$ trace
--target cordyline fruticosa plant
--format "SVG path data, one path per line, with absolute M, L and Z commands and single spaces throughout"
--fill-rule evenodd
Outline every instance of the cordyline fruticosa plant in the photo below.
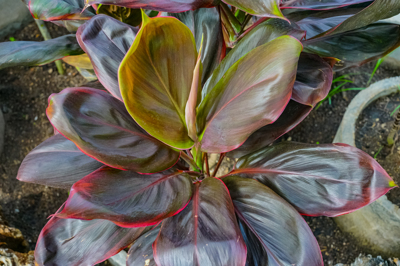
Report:
M 206 17 L 218 16 L 216 9 L 202 9 L 181 18 L 190 28 L 174 17 L 143 18 L 140 30 L 105 15 L 97 15 L 79 28 L 77 38 L 81 47 L 89 56 L 104 90 L 86 87 L 68 88 L 50 97 L 47 115 L 58 133 L 34 149 L 23 161 L 18 176 L 20 180 L 63 188 L 71 188 L 69 198 L 43 229 L 37 243 L 35 258 L 39 265 L 92 265 L 103 261 L 130 245 L 127 265 L 228 265 L 323 265 L 319 247 L 310 229 L 300 215 L 318 216 L 335 216 L 351 212 L 372 202 L 397 185 L 374 159 L 356 148 L 342 144 L 317 145 L 283 142 L 270 146 L 272 142 L 298 124 L 328 92 L 332 81 L 332 66 L 319 56 L 303 52 L 300 40 L 305 33 L 271 19 L 260 23 L 244 36 L 226 56 L 223 41 L 208 38 L 214 27 L 201 27 Z M 217 153 L 238 158 L 235 168 L 225 176 L 216 176 L 217 168 L 210 172 L 207 158 L 210 153 Z
M 254 27 L 268 19 L 275 18 L 275 24 L 286 24 L 297 30 L 303 30 L 305 34 L 301 40 L 306 52 L 342 60 L 334 66 L 335 70 L 356 66 L 382 57 L 392 51 L 400 45 L 400 28 L 396 24 L 377 22 L 400 13 L 400 0 L 286 0 L 282 1 L 278 0 L 174 0 L 23 0 L 29 8 L 34 18 L 52 22 L 64 26 L 73 33 L 86 21 L 90 20 L 97 14 L 106 14 L 132 26 L 138 26 L 142 22 L 139 8 L 150 9 L 145 12 L 150 16 L 156 16 L 159 10 L 161 16 L 167 12 L 181 20 L 191 29 L 196 25 L 196 18 L 200 17 L 205 23 L 204 27 L 215 33 L 214 26 L 219 26 L 227 48 L 232 48 L 251 31 Z M 43 42 L 20 41 L 0 43 L 0 69 L 20 65 L 31 66 L 42 65 L 62 58 L 70 64 L 84 68 L 88 68 L 87 64 L 88 58 L 76 42 L 75 35 L 71 34 Z M 212 9 L 219 14 L 217 18 L 208 15 L 200 8 L 216 6 Z M 195 9 L 195 12 L 176 13 Z M 216 37 L 208 35 L 208 40 Z M 196 38 L 197 49 L 200 42 Z M 198 24 L 200 29 L 204 25 Z

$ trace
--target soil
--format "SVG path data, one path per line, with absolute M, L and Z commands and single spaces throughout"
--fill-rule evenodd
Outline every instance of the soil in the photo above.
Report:
M 302 142 L 307 143 L 332 143 L 345 111 L 350 102 L 359 91 L 348 91 L 345 93 L 340 93 L 333 96 L 330 105 L 328 101 L 323 102 L 319 108 L 312 111 L 308 117 L 295 128 L 287 134 L 282 137 L 280 141 L 285 140 Z M 357 242 L 350 236 L 341 232 L 334 221 L 330 218 L 326 217 L 304 217 L 317 239 L 321 249 L 325 265 L 334 265 L 338 263 L 352 263 L 359 254 L 368 254 L 369 252 L 357 246 Z M 342 72 L 336 72 L 334 78 L 346 74 L 353 74 L 348 78 L 355 83 L 347 84 L 342 88 L 366 88 L 369 77 L 375 66 L 375 61 L 358 68 L 349 69 Z M 383 79 L 400 75 L 400 70 L 394 70 L 387 67 L 388 66 L 381 65 L 370 84 Z M 366 151 L 373 156 L 372 152 L 376 152 L 379 147 L 378 148 Z M 398 189 L 393 189 L 389 194 L 398 193 Z M 377 256 L 381 254 L 371 254 Z M 394 170 L 392 174 L 396 175 Z M 388 108 L 391 112 L 393 109 Z M 334 85 L 339 85 L 340 83 Z M 383 166 L 388 171 L 390 171 Z
M 380 98 L 368 106 L 361 114 L 357 121 L 356 140 L 356 146 L 366 152 L 375 157 L 379 163 L 394 180 L 396 184 L 400 184 L 400 142 L 399 140 L 391 147 L 387 145 L 387 137 L 393 125 L 397 112 L 394 112 L 393 116 L 390 115 L 400 104 L 400 94 L 393 94 L 389 96 Z M 400 189 L 392 189 L 387 195 L 389 200 L 400 206 Z
M 18 181 L 16 177 L 19 166 L 23 159 L 31 150 L 53 134 L 53 129 L 45 114 L 47 100 L 51 93 L 59 92 L 64 88 L 82 85 L 87 81 L 80 76 L 75 68 L 65 65 L 66 73 L 62 77 L 58 74 L 55 63 L 39 67 L 17 67 L 0 70 L 0 107 L 3 112 L 6 124 L 5 133 L 5 141 L 3 152 L 0 157 L 0 202 L 5 218 L 10 225 L 21 230 L 31 249 L 34 249 L 41 228 L 46 224 L 48 216 L 54 213 L 68 197 L 67 191 Z M 18 41 L 25 40 L 39 41 L 43 40 L 34 21 L 21 31 L 6 37 L 3 41 L 7 41 L 11 36 Z M 49 23 L 47 25 L 53 38 L 69 33 L 64 29 Z
M 20 182 L 15 178 L 20 164 L 29 151 L 53 134 L 53 129 L 45 115 L 48 97 L 51 93 L 58 92 L 66 87 L 82 85 L 86 82 L 73 67 L 66 66 L 66 75 L 59 76 L 53 63 L 40 67 L 18 67 L 0 70 L 0 107 L 5 116 L 6 124 L 5 144 L 3 152 L 0 158 L 0 205 L 10 226 L 20 229 L 32 249 L 34 249 L 37 238 L 48 217 L 58 209 L 68 196 L 66 191 L 43 186 Z M 280 139 L 287 141 L 298 141 L 308 143 L 331 143 L 350 100 L 356 95 L 356 91 L 350 91 L 345 94 L 341 93 L 333 96 L 331 104 L 327 101 L 314 111 L 296 128 Z M 325 217 L 305 217 L 320 245 L 325 265 L 333 265 L 337 263 L 351 263 L 362 253 L 367 253 L 358 247 L 351 237 L 341 232 L 332 219 Z M 334 76 L 350 73 L 362 73 L 350 77 L 355 83 L 350 85 L 343 88 L 356 87 L 367 87 L 366 83 L 375 64 L 371 63 L 359 68 L 338 73 Z M 17 40 L 42 40 L 36 25 L 33 23 L 12 36 L 8 36 L 3 41 L 13 37 Z M 398 71 L 390 70 L 382 66 L 377 72 L 372 82 L 389 77 L 400 75 Z M 53 37 L 66 34 L 66 30 L 51 24 L 47 24 Z

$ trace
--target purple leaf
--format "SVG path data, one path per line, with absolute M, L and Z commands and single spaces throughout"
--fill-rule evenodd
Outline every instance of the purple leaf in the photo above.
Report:
M 16 66 L 37 66 L 46 64 L 70 55 L 79 55 L 84 53 L 82 49 L 79 47 L 74 34 L 70 34 L 49 40 L 40 42 L 32 41 L 27 41 L 5 42 L 0 43 L 0 69 Z
M 70 189 L 73 184 L 89 174 L 103 166 L 103 164 L 86 155 L 79 150 L 74 143 L 65 138 L 60 134 L 51 137 L 39 145 L 26 156 L 21 165 L 18 172 L 17 179 L 21 181 L 34 183 L 54 187 Z
M 194 36 L 197 50 L 199 50 L 201 45 L 202 39 L 203 41 L 201 59 L 203 64 L 202 81 L 202 86 L 212 74 L 214 70 L 218 66 L 225 55 L 225 46 L 222 32 L 220 15 L 217 8 L 202 8 L 197 10 L 180 13 L 168 13 L 168 15 L 178 18 L 182 22 L 191 30 Z
M 323 266 L 322 258 L 318 244 L 311 230 L 298 212 L 293 207 L 267 187 L 254 180 L 243 178 L 236 176 L 230 176 L 222 179 L 228 188 L 237 214 L 239 218 L 255 236 L 246 234 L 247 242 L 252 244 L 247 248 L 251 248 L 256 240 L 254 236 L 258 238 L 264 250 L 258 248 L 256 252 L 263 256 L 268 255 L 268 265 L 294 265 Z M 252 258 L 256 261 L 260 258 Z
M 158 235 L 161 227 L 160 225 L 144 234 L 135 241 L 129 250 L 128 257 L 126 265 L 129 266 L 145 265 L 146 266 L 157 266 L 154 260 L 153 251 L 152 246 Z
M 38 265 L 83 266 L 95 265 L 111 257 L 129 245 L 137 238 L 150 229 L 145 227 L 139 228 L 123 228 L 118 226 L 107 220 L 96 220 L 86 221 L 74 219 L 61 219 L 54 216 L 41 231 L 35 250 L 35 259 Z
M 400 13 L 400 1 L 396 0 L 376 0 L 374 1 L 367 1 L 371 3 L 371 4 L 358 13 L 351 17 L 347 19 L 336 27 L 326 32 L 325 31 L 325 35 L 333 35 L 361 28 L 378 21 L 384 19 L 392 17 Z M 362 2 L 367 2 L 366 0 Z
M 193 193 L 193 197 L 186 208 L 178 214 L 163 221 L 161 230 L 153 246 L 154 256 L 157 265 L 161 266 L 202 265 L 219 265 L 244 266 L 246 258 L 246 248 L 237 223 L 232 202 L 228 191 L 224 185 L 219 179 L 213 178 L 206 178 L 200 183 L 196 183 Z
M 265 250 L 263 246 L 258 238 L 249 228 L 242 220 L 238 219 L 238 223 L 243 237 L 248 251 L 247 253 L 246 266 L 269 266 L 268 261 L 268 254 Z
M 302 30 L 306 31 L 306 39 L 310 39 L 335 27 L 344 21 L 348 18 L 359 12 L 369 4 L 364 3 L 364 4 L 350 6 L 343 8 L 321 11 L 299 10 L 294 12 L 290 12 L 287 16 L 290 20 L 295 22 Z
M 89 55 L 96 74 L 99 80 L 110 93 L 122 101 L 122 98 L 118 82 L 118 69 L 121 62 L 136 37 L 137 29 L 108 16 L 104 15 L 98 15 L 80 27 L 77 33 L 77 39 L 83 50 Z
M 297 102 L 291 99 L 283 112 L 279 118 L 273 123 L 265 126 L 259 129 L 252 134 L 241 146 L 236 149 L 229 152 L 228 155 L 237 158 L 251 153 L 255 151 L 266 147 L 272 143 L 277 139 L 294 128 L 295 127 L 308 116 L 312 109 L 311 106 L 304 105 Z
M 231 67 L 241 58 L 255 48 L 265 44 L 275 39 L 284 35 L 291 35 L 300 41 L 304 36 L 305 32 L 299 29 L 297 29 L 287 22 L 279 19 L 270 19 L 263 22 L 244 34 L 244 36 L 238 43 L 226 56 L 221 63 L 213 73 L 207 82 L 204 86 L 202 94 L 204 98 L 216 85 L 224 76 L 230 67 Z
M 93 219 L 104 219 L 109 220 L 120 226 L 127 227 L 140 227 L 153 225 L 168 217 L 172 216 L 181 211 L 188 203 L 192 194 L 192 178 L 190 174 L 182 172 L 174 172 L 170 171 L 148 175 L 144 175 L 129 171 L 124 171 L 107 167 L 103 167 L 74 184 L 69 197 L 63 210 L 59 216 L 64 218 Z
M 293 87 L 292 99 L 302 104 L 307 105 L 314 106 L 328 95 L 332 84 L 333 74 L 332 67 L 325 61 L 320 57 L 316 55 L 305 53 L 301 53 L 299 60 L 298 65 L 296 80 Z
M 281 5 L 281 9 L 286 9 L 290 8 L 299 9 L 322 10 L 335 9 L 351 5 L 358 4 L 366 2 L 371 2 L 371 0 L 289 0 L 287 1 Z
M 219 0 L 183 0 L 185 1 L 179 0 L 86 0 L 87 4 L 101 4 L 122 6 L 125 7 L 139 9 L 139 8 L 152 10 L 177 13 L 178 12 L 182 12 L 190 10 L 194 10 L 203 7 L 212 7 L 218 4 Z
M 317 54 L 323 57 L 333 57 L 341 60 L 340 64 L 335 65 L 334 71 L 354 66 L 359 66 L 366 63 L 384 56 L 400 46 L 400 25 L 387 23 L 375 23 L 363 28 L 359 28 L 355 30 L 325 36 L 311 39 L 303 42 L 305 52 Z
M 95 12 L 92 7 L 85 8 L 85 0 L 23 0 L 27 5 L 31 13 L 34 18 L 47 21 L 62 20 L 87 20 L 94 16 Z
M 282 142 L 240 158 L 237 164 L 237 169 L 230 174 L 255 179 L 269 187 L 295 207 L 301 214 L 311 216 L 327 216 L 332 217 L 348 213 L 367 205 L 382 196 L 396 185 L 383 168 L 370 156 L 357 148 L 343 144 L 330 144 L 316 145 L 291 142 Z
M 147 134 L 144 130 L 137 125 L 126 110 L 123 103 L 106 92 L 100 90 L 88 88 L 68 88 L 57 94 L 53 94 L 49 99 L 49 106 L 46 111 L 50 121 L 60 133 L 75 143 L 81 151 L 97 160 L 115 168 L 132 170 L 144 173 L 158 172 L 167 169 L 176 163 L 179 157 L 179 152 L 173 150 L 169 147 Z
M 238 147 L 256 130 L 275 121 L 281 114 L 290 99 L 293 85 L 295 80 L 298 60 L 302 47 L 298 40 L 289 36 L 282 36 L 252 50 L 238 61 L 225 72 L 224 76 L 204 98 L 198 108 L 197 122 L 201 144 L 201 150 L 207 152 L 213 152 L 217 153 L 230 151 Z M 222 69 L 218 68 L 214 74 L 219 76 Z M 243 105 L 248 107 L 244 112 Z

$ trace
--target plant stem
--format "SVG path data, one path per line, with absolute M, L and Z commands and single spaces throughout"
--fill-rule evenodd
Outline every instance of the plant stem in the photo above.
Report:
M 220 157 L 216 166 L 213 172 L 212 177 L 215 177 L 218 170 L 226 154 L 227 153 L 222 153 L 220 156 Z
M 376 72 L 381 64 L 385 59 L 385 57 L 381 57 L 383 58 L 380 58 L 377 62 L 373 71 L 370 76 L 369 81 L 368 79 L 367 85 L 369 85 Z
M 394 139 L 395 134 L 396 134 L 400 127 L 400 113 L 398 110 L 396 118 L 391 129 L 387 138 L 387 142 L 389 146 L 392 146 L 394 143 L 395 142 Z
M 43 21 L 35 19 L 35 21 L 42 35 L 45 40 L 49 40 L 52 39 L 48 30 Z M 56 60 L 55 62 L 58 72 L 60 75 L 64 75 L 64 69 L 60 60 Z
M 195 171 L 200 172 L 200 170 L 197 166 L 193 159 L 189 157 L 186 153 L 182 151 L 181 154 L 181 158 L 189 164 L 191 168 Z
M 232 11 L 225 3 L 221 3 L 220 5 L 222 9 L 227 17 L 227 18 L 230 23 L 229 23 L 233 28 L 236 34 L 240 32 L 241 28 L 241 24 L 240 23 L 232 12 Z
M 251 15 L 247 14 L 243 23 L 242 24 L 241 31 L 240 29 L 239 36 L 245 31 L 246 26 L 252 17 Z
M 208 155 L 209 154 L 205 153 L 205 158 L 206 172 L 209 177 L 210 175 L 209 164 L 208 159 Z
M 380 153 L 384 146 L 382 145 L 381 145 L 377 152 L 374 154 L 374 159 L 376 159 L 379 153 Z

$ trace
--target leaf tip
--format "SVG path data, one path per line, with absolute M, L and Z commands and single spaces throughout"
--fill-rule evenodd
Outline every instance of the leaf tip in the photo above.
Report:
M 149 23 L 150 21 L 150 19 L 144 11 L 145 10 L 141 9 L 142 19 L 142 27 Z
M 390 188 L 397 187 L 399 186 L 392 180 L 390 181 L 389 182 L 389 186 Z
M 274 5 L 272 12 L 272 14 L 278 18 L 282 19 L 286 21 L 290 24 L 291 24 L 290 20 L 285 17 L 282 12 L 279 6 L 280 5 Z

